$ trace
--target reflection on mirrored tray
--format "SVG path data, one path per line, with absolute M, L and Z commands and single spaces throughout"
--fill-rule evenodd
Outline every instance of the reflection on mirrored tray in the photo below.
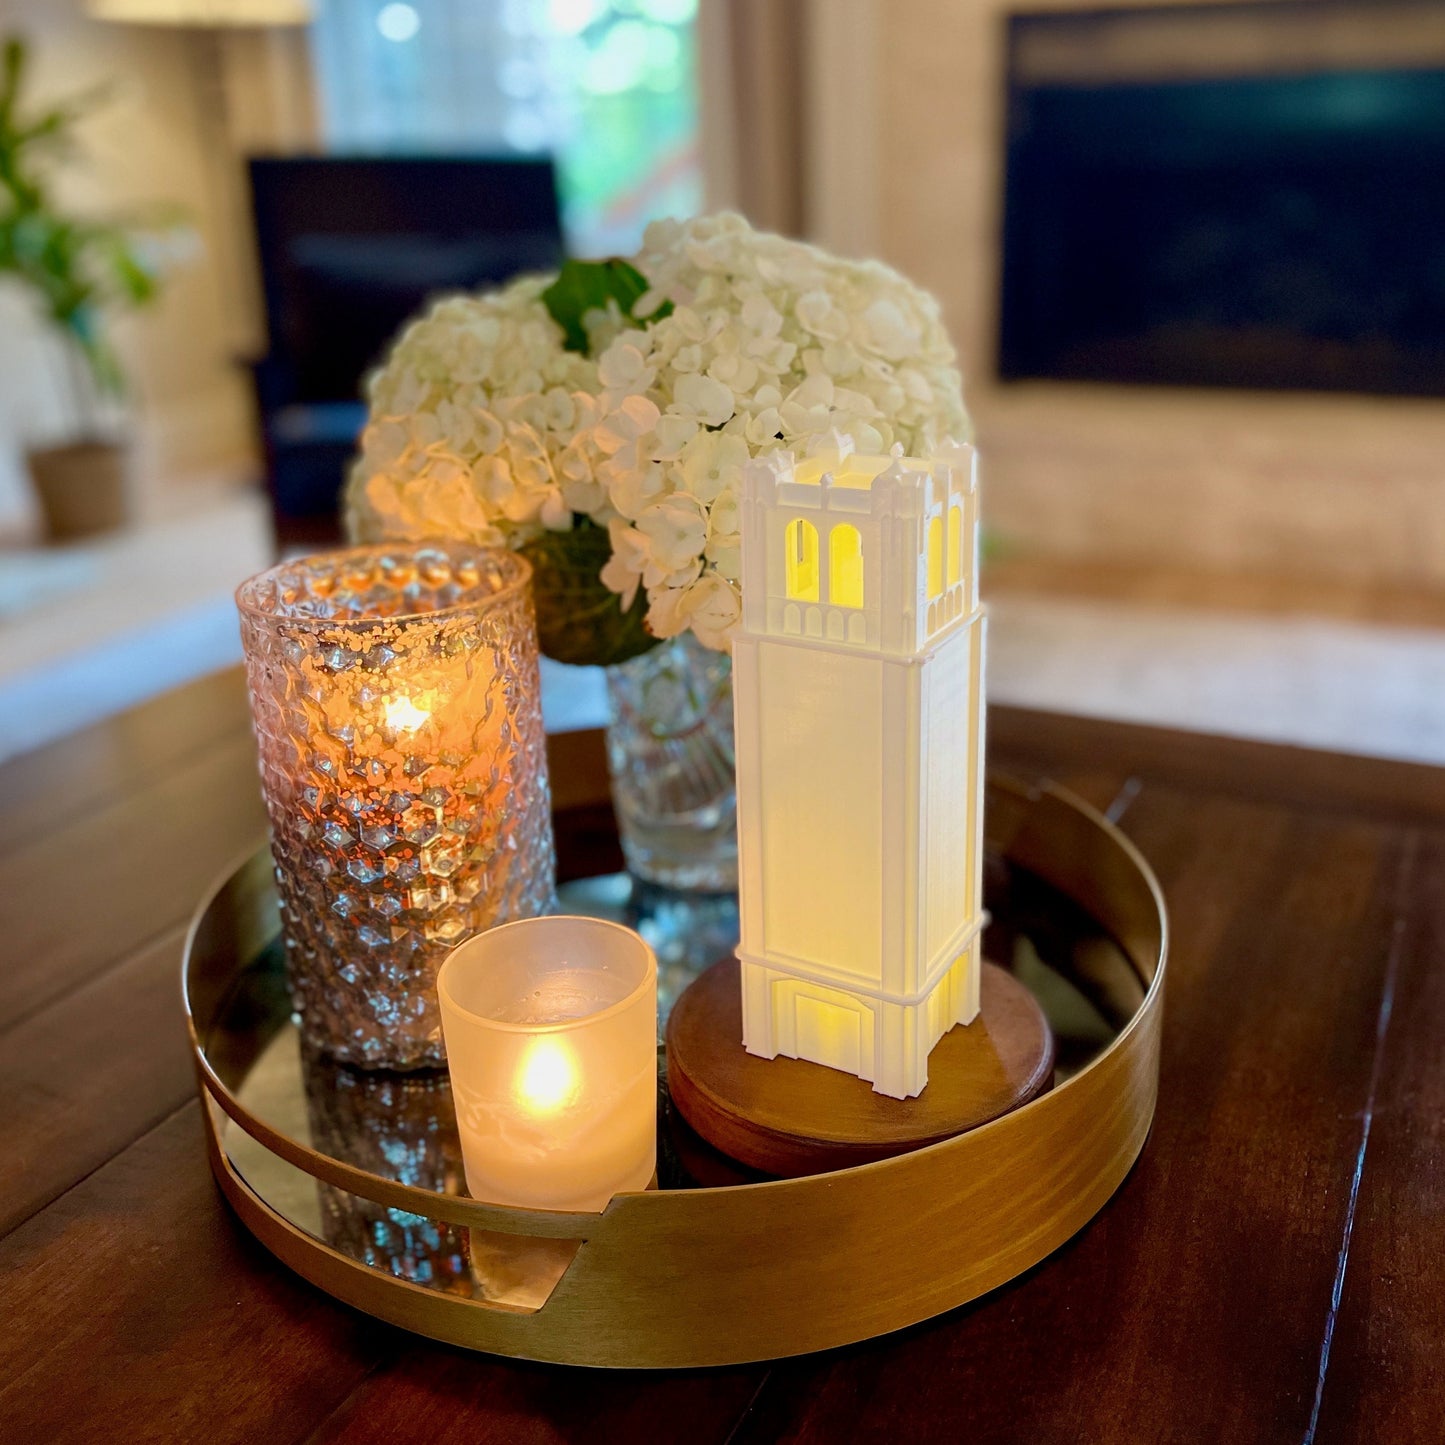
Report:
M 379 1177 L 446 1195 L 464 1194 L 461 1152 L 449 1082 L 445 1071 L 394 1073 L 359 1071 L 320 1056 L 302 1044 L 299 1031 L 288 1021 L 277 1030 L 248 1073 L 237 1095 L 248 1109 L 310 1148 Z M 222 1136 L 231 1162 L 252 1189 L 293 1224 L 350 1258 L 425 1288 L 525 1309 L 540 1308 L 576 1253 L 580 1241 L 523 1240 L 470 1229 L 373 1201 L 315 1179 L 270 1153 L 231 1123 Z
M 206 1043 L 207 1056 L 246 1109 L 307 1147 L 378 1176 L 449 1196 L 465 1192 L 452 1095 L 445 1070 L 399 1074 L 359 1071 L 304 1050 L 288 1011 L 279 947 L 272 946 L 239 976 Z M 229 1158 L 250 1187 L 280 1214 L 347 1257 L 423 1287 L 532 1310 L 541 1306 L 575 1254 L 580 1242 L 533 1240 L 481 1233 L 373 1202 L 317 1180 L 274 1156 L 229 1122 L 222 1139 Z M 1056 1034 L 1058 1082 L 1075 1074 L 1107 1046 L 1139 1008 L 1146 988 L 1122 951 L 1085 912 L 1032 874 L 992 858 L 986 873 L 986 903 L 992 917 L 985 940 L 985 955 L 1014 972 L 1038 996 Z M 730 895 L 680 894 L 611 874 L 566 885 L 560 891 L 563 910 L 622 921 L 640 932 L 658 953 L 660 1020 L 689 982 L 736 946 L 738 919 L 736 899 Z M 672 1189 L 740 1183 L 758 1177 L 723 1157 L 698 1138 L 669 1106 L 660 1048 L 658 1187 Z
M 463 1193 L 460 1146 L 451 1091 L 445 1071 L 391 1075 L 365 1073 L 331 1062 L 307 1049 L 303 1055 L 302 1074 L 314 1149 L 386 1179 L 444 1194 Z M 318 1182 L 322 1235 L 335 1249 L 415 1282 L 449 1290 L 461 1281 L 470 1292 L 463 1229 L 368 1201 L 326 1184 Z
M 736 894 L 687 892 L 669 889 L 619 873 L 570 882 L 558 887 L 561 911 L 611 919 L 636 930 L 657 954 L 659 1030 L 664 1031 L 673 1004 L 684 989 L 713 963 L 731 956 L 739 938 L 739 912 Z

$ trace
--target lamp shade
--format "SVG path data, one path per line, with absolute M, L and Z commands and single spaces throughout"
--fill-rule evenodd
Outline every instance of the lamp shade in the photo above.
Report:
M 310 22 L 313 10 L 312 0 L 86 0 L 86 11 L 94 19 L 113 22 L 179 26 L 232 27 L 297 25 Z

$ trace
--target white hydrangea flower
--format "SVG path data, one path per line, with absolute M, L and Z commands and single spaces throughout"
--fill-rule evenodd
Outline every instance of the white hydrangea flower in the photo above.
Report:
M 747 460 L 784 450 L 804 455 L 824 449 L 921 455 L 970 436 L 955 355 L 933 299 L 881 263 L 845 261 L 806 244 L 753 231 L 742 217 L 726 214 L 651 225 L 635 263 L 652 287 L 639 312 L 670 301 L 673 312 L 647 326 L 620 327 L 597 361 L 603 391 L 596 448 L 606 456 L 597 473 L 620 519 L 612 523 L 614 550 L 603 580 L 628 601 L 643 587 L 649 596 L 648 627 L 660 637 L 690 629 L 708 646 L 726 649 L 740 616 L 740 477 Z M 637 404 L 650 403 L 650 424 Z
M 648 540 L 650 557 L 661 579 L 685 569 L 700 556 L 707 536 L 708 513 L 701 502 L 683 492 L 676 492 L 649 504 L 639 514 L 634 527 Z
M 413 540 L 450 535 L 490 545 L 520 545 L 544 529 L 569 530 L 577 513 L 605 523 L 615 514 L 607 488 L 598 477 L 604 416 L 598 401 L 603 390 L 596 362 L 564 349 L 562 333 L 539 298 L 553 276 L 521 277 L 491 295 L 448 297 L 406 328 L 383 366 L 369 379 L 370 416 L 350 479 L 347 502 L 352 531 L 359 537 Z M 632 439 L 656 422 L 657 408 L 643 397 L 619 394 L 614 412 L 630 418 Z M 624 367 L 616 376 L 629 387 L 643 391 L 651 381 L 645 369 Z M 598 313 L 587 318 L 594 335 L 615 335 L 621 320 Z
M 685 589 L 677 607 L 687 625 L 704 645 L 720 650 L 726 649 L 741 617 L 740 597 L 736 586 L 714 571 L 704 575 L 694 584 Z

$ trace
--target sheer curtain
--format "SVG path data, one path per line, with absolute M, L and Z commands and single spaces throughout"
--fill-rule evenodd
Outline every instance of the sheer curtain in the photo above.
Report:
M 807 7 L 805 0 L 702 0 L 700 20 L 701 83 L 708 206 L 740 210 L 758 228 L 794 235 L 806 234 L 805 54 Z
M 877 245 L 878 50 L 883 14 L 880 0 L 702 0 L 698 23 L 702 112 L 702 145 L 708 206 L 738 208 L 758 227 L 816 240 L 849 255 L 870 255 Z

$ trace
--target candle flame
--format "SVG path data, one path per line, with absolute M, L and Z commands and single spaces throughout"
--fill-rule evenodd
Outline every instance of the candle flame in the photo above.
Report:
M 414 731 L 427 721 L 430 716 L 429 711 L 418 707 L 407 697 L 396 697 L 385 705 L 385 717 L 388 727 L 397 731 L 405 730 Z
M 573 1101 L 578 1093 L 580 1080 L 575 1060 L 569 1047 L 559 1039 L 543 1037 L 535 1041 L 528 1049 L 517 1074 L 517 1092 L 522 1103 L 535 1114 L 553 1114 Z

